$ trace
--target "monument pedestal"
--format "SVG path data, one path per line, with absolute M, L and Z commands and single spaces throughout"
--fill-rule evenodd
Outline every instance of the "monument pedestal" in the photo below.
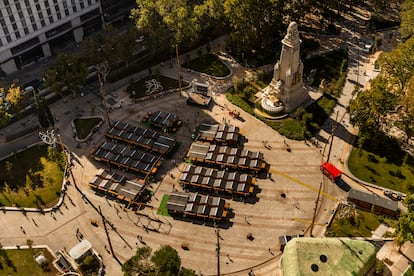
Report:
M 289 113 L 295 110 L 299 106 L 305 102 L 309 97 L 308 93 L 303 84 L 303 64 L 300 59 L 300 46 L 301 42 L 296 22 L 291 22 L 288 28 L 286 35 L 282 41 L 282 47 L 280 60 L 275 64 L 273 78 L 270 84 L 263 91 L 263 98 L 261 102 L 262 108 L 267 112 L 269 109 L 278 110 L 284 105 L 283 112 Z

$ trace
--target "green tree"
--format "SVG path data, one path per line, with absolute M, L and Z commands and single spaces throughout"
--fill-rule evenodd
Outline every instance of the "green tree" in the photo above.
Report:
M 395 96 L 390 91 L 390 86 L 388 80 L 384 77 L 380 76 L 371 81 L 371 88 L 368 90 L 364 90 L 360 92 L 355 99 L 350 102 L 350 106 L 351 122 L 359 127 L 360 133 L 359 145 L 361 146 L 366 141 L 370 141 L 375 146 L 379 136 L 383 129 L 387 127 L 387 115 L 395 106 Z
M 413 241 L 414 241 L 414 195 L 409 195 L 405 200 L 405 204 L 407 207 L 407 212 L 404 213 L 400 215 L 399 219 L 396 226 L 396 241 L 400 244 L 401 244 L 408 240 Z
M 47 86 L 51 88 L 54 92 L 62 96 L 63 90 L 67 89 L 72 93 L 74 97 L 77 97 L 77 92 L 82 85 L 84 84 L 88 74 L 87 66 L 86 62 L 82 59 L 80 55 L 76 53 L 74 54 L 67 54 L 59 53 L 57 59 L 57 63 L 50 68 L 44 75 L 46 82 Z
M 198 40 L 201 28 L 201 19 L 203 16 L 203 9 L 195 5 L 192 1 L 178 0 L 174 1 L 166 0 L 137 0 L 138 8 L 131 10 L 131 17 L 134 21 L 139 32 L 144 34 L 146 38 L 146 43 L 154 54 L 157 48 L 166 49 L 170 46 L 183 43 L 188 46 L 193 45 Z M 196 7 L 196 13 L 194 10 Z
M 133 56 L 133 53 L 137 43 L 136 41 L 138 37 L 138 33 L 136 29 L 137 28 L 129 28 L 128 30 L 119 35 L 116 45 L 115 43 L 115 51 L 117 55 L 125 64 L 128 69 L 129 66 L 129 60 L 131 60 Z
M 161 248 L 154 252 L 154 254 L 151 258 L 151 260 L 158 271 L 163 272 L 170 272 L 170 275 L 177 275 L 180 269 L 181 264 L 181 260 L 176 250 L 170 246 L 169 245 L 165 245 L 161 247 Z
M 230 34 L 230 38 L 234 46 L 236 54 L 245 53 L 253 49 L 264 47 L 269 47 L 276 37 L 277 32 L 281 29 L 283 16 L 283 9 L 285 5 L 285 1 L 275 0 L 225 0 L 223 3 L 225 17 L 231 29 Z
M 410 38 L 414 33 L 414 0 L 405 0 L 401 6 L 401 10 L 400 15 L 401 18 L 400 31 L 403 38 L 406 39 Z
M 381 57 L 380 62 L 381 66 L 385 73 L 396 86 L 396 92 L 399 94 L 404 94 L 411 79 L 414 74 L 414 37 L 409 39 L 405 42 L 400 44 L 389 53 L 385 54 Z
M 398 106 L 398 117 L 399 125 L 406 134 L 407 142 L 414 134 L 414 88 L 413 76 L 414 74 L 414 36 L 399 45 L 389 53 L 383 56 L 380 61 L 385 75 L 388 77 L 390 84 L 393 84 L 393 89 L 392 91 L 395 95 Z
M 400 108 L 398 110 L 398 119 L 397 119 L 400 123 L 399 127 L 405 132 L 406 136 L 406 143 L 408 143 L 410 139 L 414 136 L 414 82 L 412 79 L 406 92 L 406 93 L 402 94 L 399 99 L 399 104 Z
M 125 276 L 138 275 L 139 275 L 143 272 L 149 269 L 151 264 L 150 263 L 149 258 L 151 254 L 151 248 L 147 246 L 143 246 L 145 247 L 138 248 L 135 255 L 128 260 L 123 264 L 121 268 Z
M 167 25 L 163 22 L 163 18 L 158 11 L 157 2 L 152 0 L 137 0 L 137 8 L 131 10 L 131 17 L 134 21 L 138 32 L 144 34 L 145 38 L 145 43 L 154 55 L 158 48 L 165 49 L 173 44 L 170 38 L 170 31 Z
M 53 66 L 52 66 L 43 74 L 43 78 L 45 81 L 45 85 L 53 92 L 57 95 L 61 96 L 64 100 L 66 103 L 66 99 L 63 91 L 65 86 L 64 83 L 60 78 L 57 65 Z

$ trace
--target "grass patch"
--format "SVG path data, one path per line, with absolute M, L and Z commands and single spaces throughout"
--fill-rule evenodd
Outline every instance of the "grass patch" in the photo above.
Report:
M 222 77 L 227 76 L 230 72 L 230 71 L 224 63 L 219 59 L 217 55 L 213 54 L 204 54 L 194 59 L 186 61 L 182 66 L 182 67 L 194 70 L 195 71 L 203 73 L 217 77 Z
M 246 87 L 254 88 L 248 84 L 239 93 L 235 93 L 234 88 L 230 88 L 228 93 L 226 95 L 227 100 L 252 115 L 258 118 L 287 138 L 295 140 L 303 140 L 306 136 L 308 137 L 318 130 L 325 120 L 326 120 L 336 104 L 336 99 L 328 95 L 322 97 L 307 108 L 299 118 L 289 118 L 273 121 L 267 120 L 262 117 L 256 115 L 253 110 L 255 104 L 250 101 L 250 98 L 253 93 L 245 93 Z M 244 98 L 249 96 L 249 99 Z
M 39 145 L 12 156 L 7 159 L 0 161 L 0 167 L 5 169 L 0 170 L 0 205 L 9 206 L 34 207 L 40 208 L 41 207 L 51 206 L 59 197 L 63 179 L 63 174 L 62 161 L 59 162 L 49 159 L 48 152 L 48 147 L 45 145 Z
M 414 158 L 401 151 L 396 143 L 388 143 L 386 147 L 379 146 L 377 150 L 362 148 L 361 149 L 355 148 L 352 151 L 348 162 L 348 166 L 353 175 L 364 181 L 372 183 L 376 185 L 391 189 L 405 193 L 414 193 Z M 384 149 L 388 149 L 386 153 L 382 152 Z
M 170 197 L 170 195 L 166 194 L 164 194 L 159 207 L 157 211 L 157 214 L 165 216 L 170 216 L 168 217 L 172 216 L 169 214 L 166 206 L 168 201 Z
M 257 89 L 266 87 L 271 81 L 273 76 L 273 72 L 259 74 L 257 79 L 250 82 L 246 82 L 242 80 L 235 82 L 233 87 L 228 90 L 226 96 L 227 100 L 250 114 L 255 116 L 277 131 L 282 135 L 290 139 L 299 140 L 310 137 L 317 131 L 330 115 L 337 102 L 337 98 L 341 92 L 346 79 L 346 72 L 348 55 L 347 50 L 339 49 L 324 54 L 320 56 L 314 57 L 305 61 L 305 68 L 304 75 L 312 75 L 312 85 L 318 86 L 324 78 L 326 82 L 326 94 L 304 110 L 298 107 L 295 118 L 288 118 L 275 121 L 270 121 L 258 116 L 254 112 L 256 96 Z M 312 69 L 317 71 L 311 74 Z
M 371 237 L 372 235 L 371 231 L 374 231 L 381 223 L 380 217 L 370 212 L 352 208 L 347 216 L 341 218 L 340 214 L 344 212 L 344 209 L 338 209 L 338 210 L 330 227 L 327 229 L 326 236 L 331 237 Z
M 53 258 L 49 251 L 45 249 L 39 249 L 35 249 L 3 250 L 0 259 L 0 275 L 32 276 L 51 276 L 58 275 L 58 271 L 54 267 L 51 262 L 52 262 Z M 48 263 L 43 268 L 35 262 L 34 255 L 39 252 L 42 252 L 47 259 Z
M 85 139 L 93 130 L 102 120 L 101 118 L 96 117 L 94 118 L 78 118 L 74 119 L 74 123 L 76 132 L 79 139 Z
M 179 85 L 178 80 L 174 79 L 161 75 L 156 74 L 158 75 L 151 75 L 131 84 L 127 87 L 127 91 L 130 95 L 131 98 L 140 98 L 148 95 L 145 94 L 146 91 L 145 82 L 152 79 L 155 79 L 160 82 L 163 88 L 163 91 L 179 88 Z M 184 87 L 188 85 L 188 83 L 183 81 L 181 81 L 181 86 Z M 135 91 L 134 93 L 132 92 Z
M 300 140 L 304 139 L 303 130 L 303 128 L 299 121 L 295 119 L 291 118 L 287 118 L 285 119 L 274 121 L 264 121 L 275 130 L 279 132 L 282 135 L 290 139 L 296 140 Z

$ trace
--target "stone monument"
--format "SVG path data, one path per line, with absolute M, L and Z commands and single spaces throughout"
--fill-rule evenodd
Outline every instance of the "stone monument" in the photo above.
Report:
M 287 34 L 282 41 L 282 48 L 279 61 L 275 64 L 273 78 L 270 84 L 263 91 L 263 96 L 261 100 L 261 105 L 264 110 L 270 114 L 282 112 L 289 113 L 305 102 L 309 97 L 308 93 L 303 84 L 303 64 L 300 59 L 300 47 L 301 41 L 299 37 L 298 27 L 296 22 L 291 22 L 287 30 Z

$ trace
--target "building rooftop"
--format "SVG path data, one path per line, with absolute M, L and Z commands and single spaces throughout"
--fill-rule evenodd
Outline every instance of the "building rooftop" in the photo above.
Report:
M 240 131 L 239 127 L 235 126 L 225 125 L 214 124 L 202 123 L 199 128 L 199 133 L 197 139 L 204 141 L 210 141 L 222 143 L 230 143 L 235 144 L 238 142 L 240 135 Z
M 283 258 L 283 269 L 284 275 L 367 275 L 367 273 L 375 263 L 376 257 L 376 253 L 375 246 L 367 241 L 355 240 L 344 238 L 316 238 L 304 237 L 302 238 L 295 238 L 289 241 L 284 249 Z
M 172 150 L 176 142 L 175 138 L 160 133 L 152 130 L 130 125 L 122 122 L 116 121 L 108 131 L 105 135 L 109 138 L 114 139 L 155 152 L 165 154 Z
M 69 250 L 69 254 L 75 261 L 82 257 L 82 256 L 90 250 L 92 249 L 92 245 L 88 240 L 84 239 L 79 243 Z
M 221 164 L 219 165 L 235 168 L 240 168 L 253 170 L 258 171 L 266 168 L 266 164 L 263 158 L 263 154 L 260 152 L 256 152 L 232 147 L 215 145 L 197 142 L 194 142 L 190 147 L 187 157 L 191 160 L 206 163 Z
M 356 199 L 362 201 L 387 209 L 394 211 L 398 211 L 399 210 L 397 201 L 394 201 L 387 198 L 382 197 L 376 194 L 371 193 L 367 193 L 359 190 L 351 189 L 348 194 L 348 198 Z
M 131 170 L 135 172 L 139 172 L 148 175 L 156 172 L 158 167 L 161 165 L 160 156 L 154 155 L 141 150 L 135 149 L 127 145 L 123 145 L 114 143 L 113 142 L 103 141 L 96 147 L 91 155 L 97 160 L 101 161 Z

